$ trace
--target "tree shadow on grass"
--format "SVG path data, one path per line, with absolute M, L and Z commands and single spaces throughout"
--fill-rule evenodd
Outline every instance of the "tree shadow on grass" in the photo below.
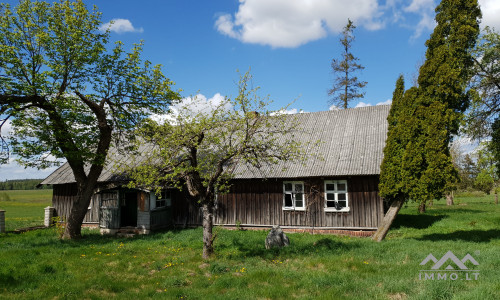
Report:
M 494 239 L 500 239 L 500 229 L 491 229 L 489 230 L 459 230 L 454 232 L 448 233 L 438 233 L 425 235 L 419 238 L 415 238 L 418 240 L 436 241 L 451 240 L 460 240 L 470 242 L 489 242 Z
M 398 214 L 391 227 L 391 228 L 395 229 L 403 227 L 410 228 L 421 229 L 425 229 L 431 227 L 435 223 L 447 217 L 447 215 L 428 215 L 424 214 L 418 215 Z

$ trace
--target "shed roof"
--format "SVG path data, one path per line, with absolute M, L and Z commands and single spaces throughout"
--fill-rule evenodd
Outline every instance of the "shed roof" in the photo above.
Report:
M 380 174 L 380 167 L 383 157 L 383 151 L 387 134 L 387 117 L 390 109 L 388 105 L 373 106 L 333 111 L 328 111 L 298 114 L 294 115 L 301 126 L 301 132 L 295 136 L 301 142 L 309 147 L 305 152 L 318 151 L 317 155 L 309 157 L 304 163 L 288 162 L 283 162 L 273 166 L 264 166 L 258 170 L 252 167 L 240 164 L 236 167 L 234 175 L 236 179 L 269 178 L 326 177 L 330 176 L 373 175 Z M 66 163 L 45 179 L 41 184 L 60 184 L 75 182 L 70 166 Z M 117 181 L 124 179 L 113 172 L 115 163 L 106 165 L 98 181 L 102 182 Z M 116 152 L 110 151 L 113 162 L 127 161 L 127 157 Z M 140 153 L 146 153 L 147 146 L 139 148 Z M 318 140 L 322 142 L 316 148 L 312 145 Z

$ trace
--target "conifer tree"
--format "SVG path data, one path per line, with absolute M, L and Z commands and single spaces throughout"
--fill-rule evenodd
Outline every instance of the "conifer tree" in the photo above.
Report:
M 382 164 L 380 188 L 381 194 L 388 202 L 403 198 L 406 200 L 410 199 L 419 203 L 419 211 L 424 213 L 426 204 L 433 199 L 440 199 L 448 187 L 458 181 L 458 173 L 453 165 L 449 149 L 453 134 L 457 133 L 460 119 L 470 103 L 471 93 L 466 89 L 470 79 L 473 62 L 470 52 L 473 48 L 479 32 L 478 22 L 481 13 L 476 0 L 442 0 L 436 9 L 436 19 L 437 25 L 427 43 L 426 59 L 419 71 L 418 87 L 414 87 L 404 93 L 403 99 L 393 104 L 395 110 L 388 119 L 390 123 L 385 155 L 396 155 L 396 158 L 390 158 Z M 399 151 L 394 150 L 394 139 L 398 142 Z M 385 173 L 390 171 L 396 173 L 389 176 Z M 391 118 L 397 118 L 395 127 Z M 399 158 L 400 162 L 394 163 Z
M 351 101 L 358 98 L 363 98 L 365 93 L 360 91 L 360 90 L 366 86 L 367 82 L 360 81 L 354 74 L 356 72 L 365 68 L 356 61 L 360 60 L 352 54 L 351 51 L 352 44 L 355 38 L 353 32 L 356 27 L 350 19 L 348 19 L 348 23 L 344 28 L 340 42 L 342 45 L 342 56 L 341 60 L 337 59 L 333 59 L 331 65 L 333 72 L 337 75 L 334 81 L 332 88 L 328 91 L 328 95 L 332 97 L 330 103 L 337 107 L 346 109 Z

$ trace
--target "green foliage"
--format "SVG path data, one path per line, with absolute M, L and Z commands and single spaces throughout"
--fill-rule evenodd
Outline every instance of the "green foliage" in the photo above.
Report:
M 488 171 L 483 169 L 479 173 L 476 178 L 474 184 L 475 188 L 487 194 L 489 194 L 493 188 L 495 180 L 494 179 Z
M 433 199 L 440 199 L 444 193 L 455 188 L 458 178 L 458 173 L 453 164 L 449 149 L 453 134 L 457 133 L 462 114 L 467 108 L 472 94 L 466 89 L 470 78 L 473 60 L 469 52 L 474 46 L 479 30 L 478 20 L 481 16 L 477 1 L 455 0 L 442 0 L 436 9 L 436 19 L 437 25 L 427 43 L 426 59 L 420 70 L 418 80 L 418 87 L 414 87 L 404 93 L 403 100 L 397 99 L 397 103 L 405 103 L 397 106 L 389 119 L 392 123 L 389 128 L 387 152 L 396 155 L 392 163 L 388 161 L 383 164 L 384 173 L 389 171 L 397 175 L 381 175 L 380 187 L 382 196 L 389 202 L 399 199 L 412 200 L 424 205 Z
M 13 131 L 8 140 L 11 152 L 20 164 L 30 167 L 45 168 L 66 160 L 71 168 L 78 187 L 78 194 L 72 207 L 66 228 L 65 238 L 79 238 L 82 222 L 98 179 L 103 169 L 109 148 L 113 143 L 116 149 L 127 148 L 128 141 L 135 137 L 133 131 L 140 122 L 152 114 L 167 110 L 171 100 L 180 98 L 178 93 L 171 90 L 173 82 L 164 76 L 159 65 L 153 65 L 148 61 L 141 58 L 142 42 L 134 45 L 130 52 L 125 51 L 121 42 L 117 41 L 113 47 L 109 46 L 109 30 L 101 32 L 101 16 L 96 7 L 90 12 L 82 0 L 49 3 L 37 1 L 22 0 L 14 9 L 7 4 L 0 5 L 0 114 L 6 116 L 0 124 L 10 118 Z M 1 163 L 5 163 L 7 158 L 3 154 Z
M 249 88 L 251 76 L 247 73 L 241 77 L 238 96 L 234 99 L 226 99 L 215 107 L 200 111 L 200 99 L 194 98 L 191 104 L 180 107 L 177 112 L 170 112 L 168 119 L 172 121 L 161 124 L 148 119 L 138 131 L 138 135 L 151 147 L 146 163 L 133 169 L 131 186 L 149 186 L 158 187 L 167 182 L 174 184 L 179 188 L 187 187 L 189 193 L 198 200 L 200 204 L 213 203 L 215 192 L 224 193 L 229 187 L 228 182 L 232 177 L 238 163 L 244 163 L 259 168 L 263 166 L 274 165 L 281 161 L 290 160 L 301 160 L 305 158 L 304 146 L 293 138 L 294 131 L 298 130 L 298 125 L 293 116 L 268 111 L 269 99 L 263 99 L 256 95 L 257 89 Z
M 469 84 L 478 92 L 478 96 L 473 98 L 472 105 L 466 120 L 466 130 L 468 134 L 476 138 L 481 138 L 489 136 L 498 130 L 498 124 L 494 124 L 498 119 L 500 111 L 500 63 L 500 34 L 492 28 L 485 27 L 478 38 L 476 46 L 473 51 L 474 65 L 474 76 Z
M 342 59 L 333 59 L 331 65 L 333 71 L 336 76 L 332 88 L 328 91 L 328 95 L 332 97 L 330 103 L 337 107 L 346 109 L 353 100 L 364 97 L 364 92 L 359 91 L 366 86 L 367 82 L 361 81 L 353 74 L 365 68 L 356 61 L 360 60 L 351 53 L 352 44 L 355 38 L 353 32 L 356 27 L 350 19 L 348 19 L 348 23 L 344 28 L 340 42 L 342 46 Z
M 42 179 L 22 179 L 20 180 L 7 180 L 3 182 L 0 181 L 0 190 L 23 190 L 44 189 L 52 189 L 52 185 L 44 185 L 39 188 L 36 186 L 38 185 L 44 180 Z
M 405 136 L 405 120 L 407 116 L 405 116 L 405 109 L 410 108 L 404 102 L 404 93 L 405 89 L 403 76 L 401 74 L 396 83 L 396 87 L 393 93 L 392 103 L 388 118 L 388 135 L 384 149 L 384 158 L 381 165 L 380 182 L 379 189 L 381 197 L 390 202 L 396 200 L 403 194 L 399 193 L 402 189 L 403 180 L 401 176 L 401 164 L 403 155 L 405 150 L 403 146 L 407 143 L 409 137 Z
M 102 164 L 107 148 L 103 138 L 103 128 L 111 125 L 117 139 L 119 133 L 125 134 L 140 121 L 152 113 L 166 110 L 171 99 L 175 99 L 179 96 L 169 88 L 173 83 L 162 75 L 160 65 L 152 66 L 150 62 L 141 60 L 142 44 L 135 44 L 130 53 L 125 52 L 120 41 L 112 49 L 108 49 L 109 32 L 100 32 L 101 15 L 96 9 L 88 11 L 83 1 L 62 1 L 49 4 L 45 2 L 22 1 L 13 9 L 7 3 L 0 6 L 0 70 L 2 77 L 0 84 L 0 112 L 12 121 L 13 133 L 8 138 L 12 154 L 17 155 L 19 162 L 26 166 L 43 168 L 58 163 L 55 158 L 66 158 L 73 167 L 85 163 L 97 163 Z

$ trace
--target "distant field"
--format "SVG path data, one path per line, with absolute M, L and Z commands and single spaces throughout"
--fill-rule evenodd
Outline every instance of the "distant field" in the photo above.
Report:
M 424 215 L 418 215 L 415 203 L 403 207 L 385 241 L 377 243 L 365 238 L 326 235 L 288 234 L 291 244 L 287 248 L 266 250 L 263 244 L 268 231 L 232 231 L 216 228 L 215 257 L 206 261 L 201 258 L 202 244 L 202 228 L 159 232 L 150 235 L 131 238 L 102 237 L 97 230 L 83 229 L 84 239 L 77 241 L 58 240 L 56 229 L 39 230 L 20 234 L 0 234 L 0 299 L 229 299 L 456 299 L 500 299 L 500 205 L 494 205 L 494 196 L 456 198 L 456 206 L 446 206 L 443 200 L 435 202 Z M 438 260 L 449 251 L 453 252 L 460 260 L 469 254 L 480 264 L 476 267 L 467 261 L 467 267 L 477 270 L 478 276 L 457 271 L 459 279 L 419 279 L 420 270 L 430 268 L 432 264 L 419 265 L 431 252 Z
M 6 230 L 9 231 L 19 228 L 43 225 L 44 212 L 44 208 L 51 205 L 52 194 L 52 190 L 9 190 L 5 191 L 0 191 L 0 209 L 5 210 L 6 222 Z

